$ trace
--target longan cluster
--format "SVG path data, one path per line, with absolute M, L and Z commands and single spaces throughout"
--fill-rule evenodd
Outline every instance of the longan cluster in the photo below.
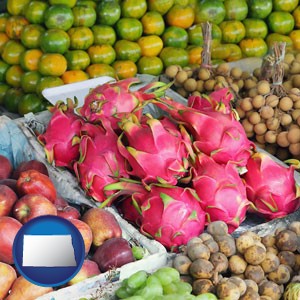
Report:
M 242 300 L 279 300 L 283 295 L 286 287 L 291 281 L 299 280 L 300 272 L 300 221 L 294 221 L 287 226 L 282 228 L 278 228 L 274 233 L 266 235 L 262 237 L 255 233 L 250 231 L 246 231 L 236 238 L 229 234 L 227 224 L 222 221 L 217 221 L 209 224 L 206 232 L 197 237 L 191 239 L 181 253 L 176 254 L 173 263 L 173 267 L 177 269 L 181 275 L 182 279 L 191 282 L 193 289 L 193 293 L 197 295 L 210 292 L 216 294 L 219 299 Z

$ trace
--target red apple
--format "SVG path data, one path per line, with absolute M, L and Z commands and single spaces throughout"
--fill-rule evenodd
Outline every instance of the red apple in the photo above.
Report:
M 69 203 L 62 197 L 58 195 L 57 196 L 54 202 L 54 203 L 56 207 L 64 207 L 69 205 Z
M 19 276 L 14 282 L 11 288 L 11 291 L 9 295 L 5 300 L 33 300 L 39 297 L 52 291 L 53 291 L 53 287 L 45 287 L 33 284 L 22 276 Z
M 80 216 L 80 212 L 75 207 L 68 205 L 64 207 L 58 206 L 56 206 L 57 210 L 57 215 L 63 218 L 68 219 L 79 219 L 81 215 Z
M 0 154 L 0 179 L 5 179 L 10 177 L 12 173 L 13 169 L 12 163 L 10 161 L 6 156 Z
M 101 272 L 105 272 L 111 269 L 120 267 L 128 263 L 135 261 L 131 247 L 128 241 L 120 236 L 116 238 L 111 238 L 107 240 L 95 250 L 95 252 L 92 257 L 93 261 L 97 262 Z
M 92 231 L 89 225 L 82 221 L 77 219 L 69 219 L 70 222 L 78 229 L 81 234 L 82 235 L 85 247 L 85 255 L 87 255 L 90 250 L 92 243 L 93 238 Z
M 17 194 L 18 193 L 17 190 L 17 184 L 16 186 L 17 181 L 16 179 L 8 178 L 4 179 L 2 179 L 0 180 L 0 184 L 8 186 Z
M 44 215 L 57 215 L 57 210 L 54 204 L 50 201 L 44 196 L 39 194 L 27 194 L 18 199 L 15 204 L 12 210 L 12 213 L 15 218 L 23 224 L 36 217 Z
M 35 170 L 29 170 L 21 173 L 20 174 L 18 179 L 17 180 L 17 188 L 19 196 L 22 196 L 28 194 L 40 194 L 44 196 L 54 203 L 55 199 L 57 198 L 57 194 L 56 189 L 53 182 L 52 181 L 49 177 Z
M 17 233 L 22 226 L 22 225 L 19 221 L 14 218 L 7 216 L 4 216 L 0 217 L 0 261 L 9 264 L 13 264 L 13 258 L 12 249 L 14 240 Z
M 72 285 L 91 277 L 101 274 L 97 263 L 88 259 L 85 259 L 81 268 L 77 274 L 68 282 L 68 285 Z
M 15 192 L 9 187 L 5 185 L 1 185 L 0 183 L 0 216 L 6 216 L 10 215 L 12 208 L 14 204 L 17 200 L 18 198 Z
M 93 246 L 97 247 L 101 245 L 104 241 L 113 237 L 122 237 L 122 230 L 120 225 L 114 215 L 110 212 L 104 209 L 98 208 L 89 208 L 82 216 L 81 220 L 88 224 L 92 230 L 93 236 Z
M 15 169 L 13 172 L 11 177 L 15 179 L 18 179 L 21 172 L 31 170 L 36 170 L 43 174 L 47 176 L 49 176 L 49 174 L 48 170 L 46 166 L 43 162 L 33 159 L 34 160 L 25 161 L 21 162 Z
M 17 278 L 17 274 L 15 270 L 11 265 L 1 262 L 0 263 L 0 299 L 4 299 L 7 295 L 13 283 L 16 279 Z

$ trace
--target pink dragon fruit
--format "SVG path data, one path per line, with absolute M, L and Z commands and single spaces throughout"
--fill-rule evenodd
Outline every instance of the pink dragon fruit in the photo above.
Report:
M 200 199 L 200 204 L 202 208 L 206 213 L 206 219 L 207 223 L 218 220 L 224 221 L 228 224 L 229 232 L 233 232 L 245 219 L 247 210 L 250 204 L 246 195 L 246 189 L 235 165 L 229 162 L 226 164 L 218 164 L 210 157 L 204 154 L 197 154 L 195 165 L 193 168 L 193 175 L 192 184 Z
M 123 131 L 118 140 L 118 148 L 121 154 L 125 157 L 128 162 L 127 173 L 140 179 L 146 184 L 157 182 L 173 184 L 177 184 L 178 180 L 186 175 L 189 167 L 189 163 L 188 159 L 190 155 L 191 141 L 189 136 L 182 126 L 180 131 L 171 121 L 166 118 L 161 120 L 146 116 L 143 118 L 141 124 L 133 114 L 131 118 L 123 120 L 121 127 Z
M 245 166 L 255 146 L 247 137 L 243 127 L 239 121 L 235 117 L 234 113 L 225 113 L 211 109 L 198 110 L 192 107 L 188 107 L 173 100 L 167 97 L 153 100 L 152 102 L 168 112 L 171 117 L 177 122 L 184 125 L 194 138 L 194 142 L 193 144 L 196 150 L 204 153 L 212 157 L 216 162 L 225 164 L 230 161 L 241 167 Z
M 295 170 L 295 166 L 286 167 L 278 163 L 267 154 L 262 152 L 255 152 L 250 158 L 246 166 L 248 171 L 242 175 L 245 183 L 248 199 L 253 203 L 255 207 L 252 211 L 264 217 L 269 220 L 282 217 L 293 212 L 300 207 L 300 188 L 295 181 L 294 174 Z
M 87 123 L 82 126 L 82 137 L 79 145 L 80 153 L 80 157 L 78 161 L 74 163 L 73 167 L 76 175 L 82 187 L 86 192 L 90 196 L 95 200 L 101 202 L 106 205 L 111 205 L 108 196 L 113 193 L 112 191 L 107 193 L 104 192 L 104 187 L 108 184 L 115 182 L 121 177 L 129 177 L 125 169 L 125 159 L 122 157 L 117 148 L 117 141 L 118 137 L 110 125 L 110 121 L 104 117 L 102 120 L 102 125 Z
M 45 133 L 38 135 L 38 140 L 44 147 L 47 159 L 50 164 L 54 163 L 56 167 L 67 167 L 71 169 L 73 164 L 79 157 L 79 151 L 80 131 L 84 121 L 81 117 L 75 114 L 74 110 L 77 104 L 76 98 L 74 102 L 70 99 L 67 99 L 67 105 L 62 101 L 58 101 L 55 106 L 49 109 L 52 114 L 50 121 L 45 132 Z
M 164 83 L 160 82 L 156 82 L 150 83 L 135 91 L 130 90 L 131 86 L 141 82 L 136 76 L 131 78 L 124 79 L 113 83 L 111 82 L 93 88 L 85 98 L 83 106 L 78 109 L 78 113 L 91 122 L 97 122 L 99 118 L 105 116 L 111 121 L 113 130 L 118 129 L 118 123 L 122 117 L 126 116 L 129 113 L 135 113 L 139 119 L 142 115 L 142 110 L 147 100 L 157 97 L 164 94 L 164 92 L 168 86 Z
M 199 204 L 199 199 L 196 193 L 193 189 L 176 186 L 165 186 L 153 185 L 147 195 L 139 194 L 135 197 L 142 196 L 144 200 L 140 207 L 142 216 L 140 231 L 144 234 L 149 236 L 160 242 L 162 244 L 168 249 L 175 251 L 179 246 L 184 245 L 193 237 L 197 236 L 203 232 L 205 223 L 205 214 Z

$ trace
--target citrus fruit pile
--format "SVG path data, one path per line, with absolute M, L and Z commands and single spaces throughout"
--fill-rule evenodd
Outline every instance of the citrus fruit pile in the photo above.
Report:
M 6 11 L 0 15 L 0 104 L 9 111 L 23 115 L 28 112 L 35 112 L 45 109 L 42 89 L 106 75 L 121 79 L 135 76 L 137 73 L 155 75 L 160 75 L 167 66 L 176 64 L 182 66 L 201 63 L 201 54 L 204 41 L 202 29 L 203 22 L 212 22 L 212 35 L 211 58 L 216 61 L 230 61 L 252 56 L 264 56 L 274 41 L 285 41 L 288 48 L 300 49 L 300 9 L 299 0 L 138 0 L 46 0 L 7 0 Z

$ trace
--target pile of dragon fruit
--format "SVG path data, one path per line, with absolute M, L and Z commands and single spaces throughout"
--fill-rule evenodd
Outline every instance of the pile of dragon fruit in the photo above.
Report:
M 227 88 L 223 88 L 206 95 L 189 97 L 185 106 L 166 96 L 167 84 L 160 82 L 149 83 L 134 91 L 130 88 L 141 81 L 137 78 L 130 78 L 114 82 L 109 82 L 91 89 L 86 96 L 82 107 L 76 107 L 77 103 L 69 99 L 57 102 L 55 106 L 50 108 L 52 115 L 46 131 L 37 138 L 43 144 L 48 162 L 58 167 L 66 167 L 75 174 L 86 195 L 94 199 L 101 207 L 115 205 L 125 219 L 135 224 L 143 234 L 157 240 L 169 250 L 175 251 L 180 246 L 186 244 L 189 239 L 200 234 L 208 223 L 217 220 L 224 220 L 228 225 L 231 233 L 246 219 L 246 213 L 256 213 L 268 220 L 282 217 L 298 209 L 300 205 L 300 188 L 294 179 L 295 165 L 287 167 L 277 163 L 272 157 L 256 150 L 254 143 L 249 140 L 232 106 L 233 96 Z M 159 117 L 144 113 L 144 107 L 149 104 L 154 105 L 162 112 Z

